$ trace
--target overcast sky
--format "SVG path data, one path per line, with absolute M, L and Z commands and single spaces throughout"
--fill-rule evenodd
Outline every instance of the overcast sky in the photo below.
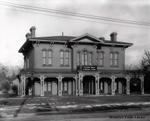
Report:
M 19 66 L 23 66 L 23 58 L 22 54 L 18 53 L 19 49 L 25 41 L 25 35 L 29 30 L 31 26 L 36 26 L 36 36 L 50 36 L 61 35 L 62 31 L 66 35 L 80 36 L 81 34 L 88 33 L 98 37 L 104 36 L 108 40 L 110 33 L 114 31 L 118 33 L 118 41 L 130 42 L 134 44 L 134 45 L 126 50 L 126 64 L 135 64 L 139 62 L 145 50 L 150 50 L 150 26 L 143 26 L 124 24 L 119 24 L 106 21 L 99 20 L 95 21 L 91 20 L 90 21 L 84 18 L 80 18 L 56 14 L 39 12 L 27 9 L 21 9 L 9 6 L 4 5 L 0 0 L 0 58 L 0 63 L 7 65 Z M 150 22 L 150 0 L 2 0 L 7 2 L 24 5 L 28 5 L 60 10 L 69 12 L 78 13 L 89 14 L 98 16 L 115 18 L 119 19 L 128 20 L 139 21 Z

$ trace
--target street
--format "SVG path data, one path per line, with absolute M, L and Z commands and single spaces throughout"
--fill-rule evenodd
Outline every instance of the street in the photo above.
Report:
M 150 107 L 146 107 L 144 108 L 126 109 L 115 110 L 105 111 L 99 111 L 95 112 L 87 113 L 65 114 L 52 114 L 34 115 L 21 115 L 17 117 L 11 118 L 5 118 L 0 120 L 5 121 L 82 121 L 116 121 L 130 121 L 128 120 L 137 121 L 150 121 Z

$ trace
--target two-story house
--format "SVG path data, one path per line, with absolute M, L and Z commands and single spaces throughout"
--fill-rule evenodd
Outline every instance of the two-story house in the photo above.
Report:
M 24 55 L 24 68 L 20 74 L 20 95 L 24 96 L 27 95 L 43 96 L 58 95 L 60 96 L 65 95 L 75 95 L 79 96 L 84 95 L 105 95 L 126 94 L 130 94 L 132 75 L 125 72 L 125 51 L 128 47 L 132 46 L 132 43 L 123 42 L 117 41 L 117 33 L 114 32 L 110 34 L 110 40 L 107 40 L 103 37 L 98 38 L 94 36 L 87 33 L 77 37 L 73 36 L 64 36 L 36 37 L 35 34 L 35 27 L 31 27 L 30 32 L 26 34 L 26 41 L 20 49 L 19 52 Z M 136 83 L 136 86 L 138 86 L 142 94 L 144 93 L 144 80 L 142 74 L 139 78 L 139 83 Z

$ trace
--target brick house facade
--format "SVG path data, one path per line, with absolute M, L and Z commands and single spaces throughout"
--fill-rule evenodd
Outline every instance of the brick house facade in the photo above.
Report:
M 96 37 L 87 33 L 83 35 L 77 37 L 71 36 L 64 36 L 36 37 L 35 34 L 35 27 L 31 27 L 30 33 L 26 34 L 26 41 L 18 51 L 24 55 L 24 68 L 20 74 L 20 82 L 19 91 L 21 96 L 29 95 L 40 96 L 47 96 L 56 95 L 60 96 L 67 95 L 74 95 L 78 96 L 87 95 L 103 95 L 130 94 L 131 82 L 134 77 L 131 73 L 128 73 L 125 69 L 125 51 L 128 47 L 132 46 L 132 43 L 123 42 L 117 41 L 117 33 L 114 32 L 110 34 L 110 40 L 106 40 L 103 37 L 99 38 Z M 144 94 L 144 79 L 142 74 L 139 75 L 135 84 L 133 88 L 138 88 L 140 93 Z

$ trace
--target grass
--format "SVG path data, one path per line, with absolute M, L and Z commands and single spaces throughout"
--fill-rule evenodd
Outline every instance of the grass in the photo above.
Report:
M 59 97 L 54 96 L 50 97 L 33 97 L 15 98 L 4 98 L 0 100 L 0 103 L 1 107 L 18 106 L 18 107 L 15 111 L 13 108 L 10 110 L 9 110 L 5 112 L 12 114 L 12 112 L 14 116 L 17 117 L 19 113 L 36 113 L 38 114 L 43 112 L 43 113 L 47 112 L 52 113 L 56 112 L 63 113 L 77 113 L 88 112 L 105 111 L 109 110 L 109 111 L 124 109 L 131 109 L 129 108 L 139 109 L 143 107 L 144 106 L 140 105 L 134 106 L 135 105 L 126 106 L 122 105 L 118 106 L 113 105 L 108 107 L 108 106 L 94 107 L 95 106 L 85 108 L 83 107 L 87 105 L 106 104 L 116 103 L 137 102 L 150 102 L 150 95 L 133 95 L 129 96 L 125 95 L 118 95 L 116 96 L 74 96 L 63 96 Z M 78 105 L 78 108 L 70 108 L 66 110 L 66 109 L 57 108 L 57 106 L 66 106 L 69 105 Z M 29 107 L 34 107 L 32 108 Z

